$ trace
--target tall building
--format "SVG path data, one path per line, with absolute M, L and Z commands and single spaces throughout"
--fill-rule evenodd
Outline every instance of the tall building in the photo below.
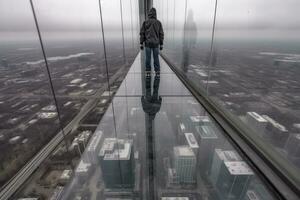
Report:
M 102 176 L 106 186 L 109 189 L 134 188 L 135 179 L 134 166 L 135 168 L 134 159 L 134 154 L 132 142 L 131 140 L 112 138 L 106 138 L 101 148 L 98 156 L 100 161 L 100 165 L 102 170 Z
M 91 139 L 91 140 L 88 146 L 86 151 L 87 153 L 85 159 L 87 159 L 90 163 L 95 164 L 97 163 L 97 154 L 99 151 L 100 145 L 100 141 L 102 137 L 102 131 L 98 130 L 100 131 L 96 131 Z
M 208 174 L 211 167 L 212 159 L 213 161 L 214 149 L 216 148 L 218 140 L 218 136 L 217 135 L 218 130 L 212 123 L 210 124 L 200 126 L 196 126 L 196 130 L 197 132 L 200 137 L 200 141 L 198 159 L 200 169 L 201 173 L 205 175 Z
M 224 200 L 244 200 L 246 192 L 249 189 L 249 185 L 254 174 L 246 162 L 242 161 L 233 161 L 229 162 L 224 162 L 221 167 L 219 175 L 217 182 L 216 188 L 218 191 L 220 197 Z
M 210 179 L 213 185 L 216 186 L 219 175 L 221 168 L 224 162 L 233 161 L 240 161 L 242 160 L 240 156 L 238 155 L 236 151 L 224 151 L 221 149 L 215 149 L 213 158 L 212 165 L 210 173 Z
M 210 179 L 213 185 L 217 190 L 221 199 L 228 200 L 226 199 L 244 200 L 245 195 L 251 181 L 252 177 L 254 174 L 250 168 L 235 151 L 224 151 L 220 149 L 215 149 L 215 152 L 212 164 L 212 167 L 210 175 Z
M 197 138 L 195 138 L 193 133 L 184 133 L 185 136 L 188 144 L 189 144 L 190 148 L 195 149 L 194 151 L 197 151 L 199 147 L 198 143 L 196 139 Z
M 178 183 L 184 183 L 189 184 L 196 183 L 196 158 L 195 154 L 192 149 L 188 146 L 175 146 L 174 149 L 173 165 L 176 177 L 175 180 Z

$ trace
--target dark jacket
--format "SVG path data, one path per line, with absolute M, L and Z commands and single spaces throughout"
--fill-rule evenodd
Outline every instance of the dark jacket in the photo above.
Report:
M 159 47 L 159 45 L 163 46 L 164 35 L 163 28 L 161 22 L 158 20 L 157 20 L 155 8 L 151 8 L 148 15 L 148 20 L 144 21 L 141 28 L 140 33 L 140 43 L 142 46 L 144 42 L 146 47 L 155 48 Z

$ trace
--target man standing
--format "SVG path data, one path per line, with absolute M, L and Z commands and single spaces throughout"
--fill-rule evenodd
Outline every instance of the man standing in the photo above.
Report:
M 159 52 L 159 48 L 161 50 L 163 49 L 163 45 L 164 35 L 163 28 L 161 23 L 157 18 L 156 14 L 156 10 L 155 8 L 151 8 L 148 15 L 148 19 L 147 20 L 143 22 L 140 32 L 140 49 L 143 50 L 145 44 L 146 50 L 146 76 L 150 76 L 151 70 L 151 53 L 153 53 L 154 65 L 154 69 L 158 77 L 160 74 Z

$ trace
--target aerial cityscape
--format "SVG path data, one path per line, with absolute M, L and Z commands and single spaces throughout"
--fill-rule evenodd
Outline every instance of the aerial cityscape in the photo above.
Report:
M 299 0 L 291 0 L 287 3 L 273 0 L 218 1 L 198 0 L 172 1 L 107 0 L 95 1 L 69 0 L 58 1 L 18 0 L 0 0 L 0 192 L 0 200 L 194 200 L 253 200 L 298 199 L 300 160 L 300 31 L 298 9 L 300 5 Z M 160 69 L 155 59 L 153 71 L 146 70 L 145 65 L 150 47 L 154 56 L 159 54 Z M 149 28 L 143 20 L 155 20 L 160 29 L 148 35 L 144 33 Z M 159 46 L 154 48 L 147 46 L 150 36 L 158 40 Z
M 6 154 L 1 154 L 1 164 L 0 179 L 1 187 L 10 178 L 30 159 L 55 136 L 58 134 L 65 134 L 61 130 L 62 126 L 66 129 L 65 132 L 79 128 L 85 130 L 82 126 L 86 124 L 97 124 L 105 110 L 111 98 L 108 92 L 106 72 L 104 65 L 104 61 L 101 57 L 101 46 L 92 43 L 86 44 L 72 42 L 72 47 L 55 45 L 51 46 L 47 49 L 49 53 L 48 61 L 57 102 L 58 108 L 56 106 L 53 96 L 51 92 L 49 80 L 39 47 L 34 44 L 13 44 L 1 47 L 1 86 L 0 104 L 1 112 L 0 116 L 1 120 L 0 127 L 0 148 Z M 114 57 L 118 55 L 119 59 L 113 59 L 109 60 L 110 67 L 108 73 L 110 77 L 111 84 L 110 86 L 111 92 L 115 91 L 126 73 L 128 66 L 119 55 L 121 51 L 117 49 L 111 51 L 110 57 Z M 129 50 L 127 59 L 131 60 L 135 51 Z M 86 129 L 90 131 L 96 127 L 88 126 Z M 90 52 L 82 52 L 86 48 Z M 59 110 L 60 117 L 59 119 L 57 110 Z
M 250 127 L 252 131 L 274 147 L 283 156 L 296 166 L 300 168 L 299 133 L 300 115 L 299 111 L 300 105 L 300 95 L 299 91 L 300 85 L 298 78 L 300 74 L 299 67 L 299 54 L 291 53 L 273 53 L 280 51 L 274 42 L 274 49 L 265 49 L 254 43 L 248 44 L 247 49 L 226 42 L 216 45 L 217 51 L 214 55 L 214 62 L 212 67 L 208 67 L 208 60 L 198 60 L 208 54 L 201 48 L 195 47 L 189 56 L 190 61 L 186 74 L 190 79 L 200 87 L 205 89 L 208 95 L 222 107 L 228 111 L 234 116 Z M 166 54 L 175 57 L 177 52 L 171 50 Z M 176 62 L 180 67 L 180 59 Z

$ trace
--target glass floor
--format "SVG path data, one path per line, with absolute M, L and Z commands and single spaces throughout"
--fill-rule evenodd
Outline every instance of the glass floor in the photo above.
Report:
M 185 87 L 164 61 L 160 58 L 161 66 L 161 74 L 158 78 L 153 72 L 151 77 L 146 77 L 143 71 L 144 56 L 140 54 L 137 57 L 88 144 L 84 144 L 85 149 L 80 161 L 74 171 L 69 183 L 64 186 L 62 199 L 108 199 L 124 199 L 199 200 L 239 200 L 276 199 L 245 158 L 233 146 L 219 127 Z

